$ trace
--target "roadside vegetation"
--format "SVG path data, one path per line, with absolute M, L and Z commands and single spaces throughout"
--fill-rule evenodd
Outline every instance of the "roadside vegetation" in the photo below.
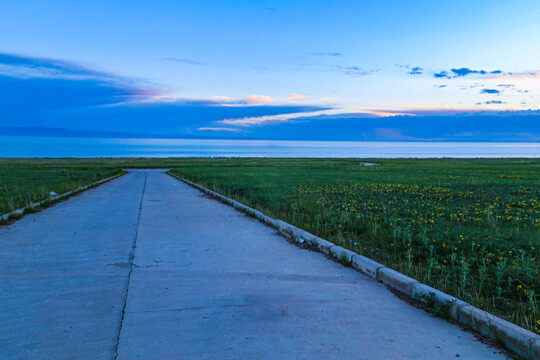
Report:
M 117 167 L 87 163 L 83 161 L 45 159 L 41 160 L 11 159 L 0 159 L 0 215 L 5 214 L 37 202 L 48 199 L 50 191 L 60 194 L 120 173 L 121 169 Z
M 119 173 L 122 168 L 149 167 L 172 168 L 172 172 L 264 212 L 268 215 L 286 221 L 335 243 L 366 256 L 483 309 L 540 334 L 540 159 L 365 159 L 361 160 L 341 159 L 178 159 L 48 159 L 34 160 L 0 159 L 0 214 L 47 198 L 50 190 L 59 194 Z M 363 166 L 362 161 L 380 164 L 375 166 Z

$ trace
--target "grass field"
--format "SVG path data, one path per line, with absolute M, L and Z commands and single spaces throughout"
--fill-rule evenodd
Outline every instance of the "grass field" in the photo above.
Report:
M 51 191 L 60 194 L 122 172 L 118 167 L 87 163 L 70 160 L 16 160 L 0 159 L 0 215 L 48 198 Z
M 118 173 L 122 167 L 156 167 L 173 168 L 173 172 L 240 201 L 269 215 L 286 221 L 331 241 L 369 257 L 419 280 L 540 334 L 540 160 L 501 159 L 369 160 L 381 164 L 376 166 L 362 166 L 359 160 L 304 159 L 70 159 L 66 160 L 0 160 L 0 209 L 2 213 L 46 197 L 50 190 L 60 193 Z

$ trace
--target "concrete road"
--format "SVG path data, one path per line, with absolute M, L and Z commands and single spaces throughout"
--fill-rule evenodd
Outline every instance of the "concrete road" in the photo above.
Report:
M 295 247 L 266 226 L 159 171 L 138 170 L 0 229 L 0 359 L 301 359 L 505 359 L 498 351 L 476 340 L 472 334 L 399 300 L 381 284 L 355 271 L 328 260 L 322 255 Z

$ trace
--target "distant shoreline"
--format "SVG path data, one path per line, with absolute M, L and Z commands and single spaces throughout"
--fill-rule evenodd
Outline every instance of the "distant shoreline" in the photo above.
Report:
M 228 136 L 213 136 L 178 134 L 145 134 L 121 132 L 110 132 L 79 130 L 74 130 L 61 128 L 39 127 L 0 127 L 0 137 L 21 137 L 54 138 L 71 138 L 94 139 L 158 139 L 181 140 L 209 140 L 232 141 L 293 141 L 316 142 L 384 142 L 407 143 L 536 143 L 540 144 L 540 138 L 536 141 L 522 141 L 510 139 L 497 140 L 489 139 L 475 139 L 471 140 L 463 139 L 447 139 L 443 140 L 437 139 L 352 139 L 325 139 L 321 138 L 299 139 L 294 138 L 288 139 L 256 138 L 236 138 Z
M 137 157 L 154 158 L 177 157 L 210 157 L 295 158 L 353 158 L 362 159 L 391 158 L 540 158 L 540 143 L 490 142 L 439 142 L 355 141 L 301 141 L 279 140 L 235 140 L 213 139 L 162 139 L 140 138 L 92 138 L 58 137 L 0 136 L 0 157 L 7 158 L 105 158 Z

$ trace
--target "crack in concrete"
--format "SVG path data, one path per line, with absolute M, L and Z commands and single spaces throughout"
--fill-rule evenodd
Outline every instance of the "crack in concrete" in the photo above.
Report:
M 138 235 L 141 215 L 143 203 L 143 201 L 147 183 L 147 174 L 145 174 L 144 183 L 141 198 L 137 222 L 137 227 L 134 239 L 132 245 L 132 250 L 129 257 L 129 269 L 128 276 L 121 314 L 121 318 L 115 343 L 113 360 L 115 360 L 119 357 L 118 349 L 122 328 L 125 315 L 126 308 L 130 282 L 131 277 L 134 266 L 134 261 L 136 246 Z
M 168 312 L 180 312 L 184 311 L 205 310 L 211 309 L 232 308 L 239 307 L 254 306 L 258 304 L 252 303 L 245 303 L 243 304 L 227 304 L 223 305 L 205 306 L 197 307 L 175 308 L 169 309 L 149 310 L 137 311 L 129 312 L 129 314 L 151 313 Z

